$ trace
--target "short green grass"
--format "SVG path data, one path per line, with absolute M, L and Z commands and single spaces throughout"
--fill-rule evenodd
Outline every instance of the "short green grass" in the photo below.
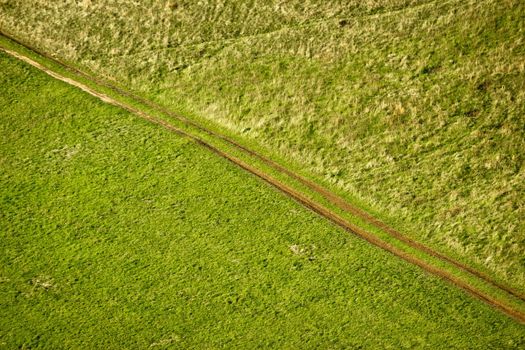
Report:
M 520 0 L 426 1 L 422 0 L 346 1 L 118 1 L 63 2 L 1 0 L 0 27 L 58 56 L 115 79 L 168 106 L 193 113 L 234 131 L 240 138 L 250 138 L 281 156 L 304 166 L 306 170 L 359 199 L 404 232 L 472 264 L 483 265 L 511 285 L 525 291 L 525 172 L 524 168 L 525 130 L 525 3 Z
M 57 81 L 0 52 L 1 77 L 0 109 L 0 214 L 0 348 L 252 348 L 256 347 L 277 348 L 521 348 L 525 343 L 523 326 L 467 295 L 416 268 L 343 232 L 233 165 L 190 142 Z

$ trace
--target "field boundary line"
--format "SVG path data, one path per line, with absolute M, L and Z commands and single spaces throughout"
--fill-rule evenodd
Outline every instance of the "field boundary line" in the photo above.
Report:
M 263 162 L 273 169 L 286 175 L 312 190 L 343 211 L 361 219 L 384 232 L 392 238 L 426 254 L 452 265 L 461 270 L 524 302 L 525 302 L 525 295 L 511 288 L 480 271 L 456 260 L 422 243 L 417 241 L 395 229 L 326 188 L 294 172 L 265 156 L 244 146 L 238 142 L 230 138 L 210 129 L 159 104 L 130 92 L 101 79 L 88 74 L 23 42 L 0 30 L 0 35 L 22 46 L 38 55 L 50 60 L 70 71 L 113 91 L 145 105 L 155 110 L 209 135 L 225 142 L 245 153 Z
M 53 71 L 43 65 L 24 55 L 6 48 L 0 45 L 0 49 L 10 55 L 29 64 L 56 79 L 76 87 L 106 103 L 119 107 L 140 117 L 150 122 L 161 126 L 168 130 L 188 139 L 236 165 L 266 182 L 309 209 L 340 227 L 375 246 L 380 248 L 446 281 L 456 286 L 520 322 L 525 324 L 525 314 L 488 295 L 450 273 L 432 265 L 420 258 L 414 256 L 386 242 L 374 235 L 351 223 L 324 206 L 315 202 L 291 187 L 281 182 L 273 177 L 212 145 L 201 138 L 179 128 L 160 118 L 152 116 L 139 109 L 128 104 L 117 100 L 82 83 Z

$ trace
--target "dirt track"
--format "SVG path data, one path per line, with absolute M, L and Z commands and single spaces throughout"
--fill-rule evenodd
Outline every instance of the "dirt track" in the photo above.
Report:
M 344 199 L 323 187 L 307 179 L 264 156 L 252 150 L 225 136 L 206 128 L 201 125 L 158 104 L 131 93 L 103 80 L 93 77 L 75 68 L 16 39 L 7 34 L 0 31 L 1 35 L 35 53 L 53 61 L 66 69 L 87 79 L 127 97 L 139 102 L 155 110 L 178 120 L 187 125 L 193 127 L 202 132 L 206 133 L 227 143 L 247 154 L 258 159 L 274 169 L 296 180 L 323 197 L 338 208 L 351 214 L 361 219 L 378 228 L 392 237 L 406 244 L 411 247 L 450 264 L 481 279 L 487 283 L 525 302 L 525 296 L 509 287 L 495 280 L 487 275 L 441 253 L 421 243 L 416 241 L 396 230 L 364 211 L 349 203 Z
M 490 305 L 521 322 L 525 324 L 525 315 L 519 311 L 495 299 L 456 277 L 448 272 L 431 265 L 421 259 L 411 255 L 397 248 L 349 222 L 325 207 L 313 201 L 297 191 L 258 169 L 247 164 L 241 160 L 217 148 L 200 138 L 180 129 L 161 119 L 150 115 L 130 105 L 118 101 L 79 82 L 52 71 L 30 58 L 0 46 L 0 49 L 13 56 L 28 63 L 55 78 L 77 87 L 107 103 L 113 104 L 191 140 L 217 154 L 265 181 L 303 205 L 341 227 L 374 245 L 391 253 L 457 286 Z M 275 169 L 299 181 L 321 195 L 340 208 L 363 219 L 388 233 L 393 237 L 421 251 L 450 263 L 461 269 L 474 275 L 520 299 L 525 300 L 520 294 L 492 280 L 483 274 L 449 258 L 401 234 L 368 214 L 346 202 L 341 198 L 318 185 L 294 173 L 269 159 L 256 153 L 225 137 L 207 129 L 152 102 L 133 95 L 121 89 L 114 87 L 107 83 L 99 81 L 72 67 L 67 66 L 47 55 L 43 55 L 77 74 L 81 75 L 87 79 L 111 89 L 119 94 L 124 95 L 180 120 L 189 125 L 227 142 L 246 153 L 263 161 Z M 26 45 L 19 43 L 38 54 L 42 54 Z M 0 34 L 15 41 L 8 36 Z
M 151 101 L 126 91 L 100 79 L 95 78 L 50 56 L 35 49 L 0 31 L 1 35 L 34 52 L 55 62 L 70 71 L 120 94 L 137 101 L 153 109 L 169 116 L 210 135 L 226 142 L 245 153 L 258 159 L 274 169 L 289 176 L 325 198 L 327 200 L 342 210 L 362 219 L 385 232 L 394 238 L 404 243 L 413 248 L 421 251 L 436 258 L 451 264 L 458 268 L 483 280 L 487 283 L 525 302 L 525 296 L 518 292 L 496 281 L 487 275 L 449 257 L 429 247 L 406 236 L 362 210 L 349 203 L 340 197 L 323 187 L 295 173 L 266 157 L 261 155 L 231 139 L 206 128 L 170 110 Z

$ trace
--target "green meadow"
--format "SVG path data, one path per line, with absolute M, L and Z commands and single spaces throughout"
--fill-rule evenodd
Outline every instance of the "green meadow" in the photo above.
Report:
M 411 265 L 344 232 L 232 164 L 185 139 L 86 94 L 0 52 L 0 106 L 0 322 L 0 348 L 15 349 L 231 348 L 351 348 L 374 349 L 429 348 L 519 349 L 525 345 L 524 327 L 474 298 Z
M 311 1 L 129 1 L 66 1 L 62 2 L 7 0 L 0 1 L 0 27 L 45 51 L 119 83 L 166 106 L 206 122 L 243 142 L 252 142 L 265 154 L 283 159 L 312 178 L 327 184 L 377 214 L 381 219 L 414 238 L 471 265 L 479 267 L 516 288 L 525 291 L 525 156 L 525 2 L 518 0 L 427 1 L 423 0 Z

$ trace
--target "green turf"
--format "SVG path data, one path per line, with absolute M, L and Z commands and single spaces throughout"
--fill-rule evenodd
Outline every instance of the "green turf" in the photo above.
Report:
M 520 0 L 426 1 L 422 0 L 346 1 L 132 1 L 30 2 L 19 0 L 0 1 L 0 27 L 52 53 L 117 80 L 175 109 L 185 110 L 216 123 L 275 152 L 358 199 L 405 233 L 474 265 L 480 264 L 517 289 L 525 290 L 525 167 L 525 81 L 524 2 Z
M 85 348 L 374 348 L 519 348 L 525 344 L 525 332 L 523 326 L 452 287 L 338 229 L 235 166 L 188 141 L 85 94 L 1 53 L 0 100 L 0 171 L 0 348 Z

